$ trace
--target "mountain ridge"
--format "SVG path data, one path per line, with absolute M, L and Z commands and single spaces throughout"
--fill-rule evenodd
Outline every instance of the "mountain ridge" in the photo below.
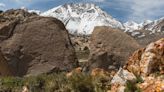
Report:
M 50 17 L 54 17 L 62 21 L 65 25 L 70 34 L 84 35 L 88 35 L 92 34 L 92 32 L 95 26 L 110 26 L 113 28 L 118 28 L 134 37 L 134 36 L 138 35 L 138 39 L 139 38 L 145 37 L 143 36 L 146 35 L 136 30 L 148 30 L 148 31 L 150 35 L 158 32 L 158 33 L 162 32 L 161 33 L 164 31 L 161 31 L 164 24 L 163 21 L 164 21 L 164 17 L 161 18 L 156 20 L 150 21 L 152 20 L 146 20 L 141 23 L 137 23 L 133 21 L 128 21 L 124 23 L 121 22 L 114 18 L 109 14 L 101 9 L 100 7 L 95 4 L 89 3 L 70 3 L 68 4 L 60 5 L 44 12 L 40 12 L 37 10 L 29 10 L 29 12 L 34 12 L 42 16 Z
M 57 18 L 63 22 L 68 30 L 70 30 L 70 33 L 85 34 L 91 34 L 95 26 L 110 26 L 114 28 L 118 28 L 122 29 L 124 28 L 121 22 L 118 21 L 114 18 L 101 9 L 100 7 L 94 4 L 86 3 L 87 4 L 80 3 L 78 4 L 64 4 L 66 5 L 56 7 L 51 9 L 47 11 L 42 13 L 41 16 L 57 17 Z M 76 26 L 76 27 L 74 26 L 75 24 Z

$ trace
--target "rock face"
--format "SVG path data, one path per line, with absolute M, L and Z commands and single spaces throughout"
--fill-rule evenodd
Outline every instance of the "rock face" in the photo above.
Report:
M 9 10 L 0 14 L 0 41 L 2 41 L 9 38 L 13 33 L 14 29 L 19 22 L 21 23 L 23 20 L 31 16 L 35 16 L 32 14 L 28 13 L 23 10 Z
M 90 51 L 89 67 L 92 68 L 101 68 L 105 69 L 117 67 L 118 68 L 121 66 L 119 65 L 123 65 L 131 53 L 140 47 L 136 41 L 132 38 L 126 34 L 121 31 L 117 29 L 113 29 L 109 27 L 96 27 L 94 30 L 92 36 L 91 34 Z M 108 67 L 110 66 L 108 65 L 114 65 L 112 66 Z
M 164 38 L 161 39 L 155 42 L 153 42 L 146 47 L 147 48 L 140 49 L 134 52 L 132 56 L 129 59 L 127 63 L 124 67 L 124 69 L 120 69 L 114 77 L 113 76 L 112 83 L 114 85 L 119 84 L 119 86 L 115 89 L 119 90 L 122 87 L 124 86 L 125 89 L 126 82 L 129 80 L 129 81 L 133 81 L 133 86 L 134 85 L 139 88 L 144 92 L 162 92 L 164 89 L 164 82 L 163 78 L 164 72 Z M 133 76 L 130 78 L 131 73 Z M 140 82 L 134 82 L 135 81 L 139 81 L 140 79 Z M 122 71 L 127 71 L 127 73 L 126 73 Z M 119 91 L 117 92 L 121 92 L 123 91 Z M 142 79 L 142 83 L 141 81 Z
M 14 75 L 20 76 L 27 75 L 35 75 L 43 73 L 51 72 L 57 70 L 69 70 L 76 67 L 78 65 L 74 49 L 71 42 L 67 31 L 62 23 L 58 20 L 54 18 L 42 17 L 28 13 L 22 10 L 13 10 L 5 12 L 1 15 L 4 19 L 0 25 L 1 25 L 0 32 L 1 42 L 0 44 L 1 50 L 7 60 L 9 65 L 13 71 L 12 71 Z
M 164 73 L 164 38 L 161 39 L 153 43 L 149 44 L 146 48 L 136 51 L 130 58 L 126 66 L 125 65 L 125 69 L 129 70 L 129 71 L 134 73 L 138 75 L 142 75 L 145 76 L 151 74 L 151 73 L 159 71 L 160 73 Z
M 142 89 L 143 92 L 163 92 L 164 90 L 164 79 L 160 77 L 146 77 L 146 78 L 143 83 L 142 83 L 137 86 L 141 89 Z
M 6 59 L 4 57 L 0 51 L 0 75 L 5 76 L 13 75 L 12 74 L 12 72 L 8 64 Z

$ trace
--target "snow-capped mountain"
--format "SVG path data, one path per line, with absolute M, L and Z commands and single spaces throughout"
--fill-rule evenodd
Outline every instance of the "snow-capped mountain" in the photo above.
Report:
M 59 5 L 61 6 L 56 7 L 42 13 L 38 10 L 28 10 L 25 8 L 22 9 L 29 11 L 28 12 L 36 13 L 39 15 L 43 16 L 54 17 L 62 21 L 65 25 L 69 32 L 73 34 L 78 34 L 87 35 L 91 34 L 95 26 L 110 26 L 114 28 L 118 28 L 123 30 L 128 34 L 134 37 L 141 38 L 145 37 L 146 35 L 158 33 L 164 33 L 164 17 L 157 20 L 152 21 L 150 20 L 145 20 L 145 21 L 141 23 L 137 23 L 133 21 L 129 21 L 125 23 L 122 24 L 122 23 L 113 18 L 99 7 L 94 4 L 88 3 L 82 3 L 76 4 L 70 3 L 72 4 Z
M 125 28 L 124 32 L 125 32 L 134 37 L 136 37 L 141 38 L 147 36 L 145 35 L 149 35 L 157 33 L 164 33 L 164 17 L 162 18 L 161 18 L 157 20 L 152 21 L 150 20 L 145 20 L 145 21 L 141 23 L 137 23 L 133 21 L 129 21 L 123 24 Z
M 161 18 L 156 20 L 154 20 L 154 21 L 149 23 L 146 25 L 144 25 L 142 29 L 151 31 L 151 33 L 164 32 L 164 17 Z
M 125 23 L 123 23 L 123 24 L 125 28 L 124 32 L 125 32 L 133 37 L 137 37 L 140 38 L 146 36 L 144 34 L 138 31 L 139 30 L 142 28 L 143 23 L 141 23 L 139 24 L 133 21 L 129 21 Z
M 150 22 L 154 22 L 150 20 L 145 20 L 142 24 L 141 22 L 142 27 L 146 25 L 152 23 Z
M 125 28 L 125 30 L 123 31 L 128 32 L 133 32 L 135 30 L 139 30 L 142 26 L 142 25 L 137 23 L 133 21 L 129 21 L 123 24 Z
M 143 27 L 147 25 L 152 23 L 154 21 L 149 20 L 145 20 L 145 21 L 141 23 L 137 23 L 133 21 L 128 21 L 124 23 L 123 24 L 125 28 L 124 32 L 133 32 L 135 30 L 139 30 L 143 29 Z
M 67 4 L 56 7 L 49 10 L 41 14 L 41 16 L 44 16 L 55 17 L 62 21 L 63 22 L 70 33 L 84 34 L 88 35 L 91 34 L 95 26 L 110 26 L 114 28 L 124 29 L 123 25 L 120 22 L 113 18 L 104 11 L 99 7 L 94 4 L 86 3 L 81 3 L 79 4 Z

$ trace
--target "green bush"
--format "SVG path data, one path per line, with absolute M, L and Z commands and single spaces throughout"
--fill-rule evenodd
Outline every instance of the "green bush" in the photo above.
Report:
M 126 83 L 126 87 L 124 91 L 127 92 L 142 92 L 140 88 L 137 87 L 137 82 L 131 81 L 127 81 Z
M 12 77 L 3 77 L 5 78 L 0 78 L 0 92 L 16 92 L 21 90 L 23 86 L 23 83 L 22 78 L 14 77 L 16 78 Z

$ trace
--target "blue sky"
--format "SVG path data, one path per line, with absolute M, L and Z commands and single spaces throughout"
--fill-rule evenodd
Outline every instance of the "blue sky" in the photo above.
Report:
M 164 17 L 164 0 L 0 0 L 0 9 L 5 10 L 13 8 L 16 8 L 25 7 L 29 9 L 35 9 L 43 11 L 45 11 L 52 8 L 57 6 L 60 5 L 67 3 L 87 3 L 94 3 L 101 7 L 101 8 L 107 12 L 112 16 L 120 21 L 124 22 L 134 20 L 132 21 L 141 22 L 148 19 L 152 20 L 157 19 L 163 17 Z

